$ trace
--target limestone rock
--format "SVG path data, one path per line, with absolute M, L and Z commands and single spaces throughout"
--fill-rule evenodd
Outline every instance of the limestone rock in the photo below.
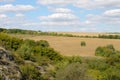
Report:
M 21 72 L 19 68 L 14 62 L 14 56 L 12 55 L 7 51 L 1 48 L 0 49 L 0 80 L 21 80 L 22 78 Z

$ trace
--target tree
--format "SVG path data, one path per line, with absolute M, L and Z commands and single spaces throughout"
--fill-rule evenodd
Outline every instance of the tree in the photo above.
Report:
M 49 47 L 49 43 L 45 40 L 39 40 L 41 41 L 37 41 L 36 43 L 38 46 L 45 47 Z
M 99 47 L 96 49 L 95 54 L 96 56 L 100 56 L 109 57 L 115 54 L 116 52 L 114 47 L 112 46 L 114 45 L 106 45 L 108 46 Z
M 86 42 L 85 41 L 81 41 L 81 46 L 86 46 Z

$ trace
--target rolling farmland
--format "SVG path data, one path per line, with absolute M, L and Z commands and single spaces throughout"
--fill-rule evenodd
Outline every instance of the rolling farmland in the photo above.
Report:
M 78 55 L 83 56 L 94 56 L 95 52 L 95 49 L 99 46 L 105 46 L 109 44 L 113 44 L 116 49 L 119 50 L 120 50 L 120 40 L 118 39 L 107 39 L 91 38 L 83 38 L 71 37 L 67 37 L 51 36 L 34 36 L 28 35 L 30 36 L 26 35 L 17 35 L 17 36 L 25 39 L 40 40 L 47 40 L 50 44 L 50 46 L 59 52 L 63 55 L 68 56 Z M 85 41 L 86 42 L 86 46 L 85 47 L 81 47 L 80 43 L 81 41 Z M 87 34 L 86 32 L 85 36 Z M 96 35 L 95 33 L 94 35 Z

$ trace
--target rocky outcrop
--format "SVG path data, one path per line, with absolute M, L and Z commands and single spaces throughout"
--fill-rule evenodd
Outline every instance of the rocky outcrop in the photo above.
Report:
M 19 68 L 14 62 L 14 56 L 11 54 L 9 54 L 11 53 L 2 48 L 0 48 L 0 80 L 21 80 L 22 79 L 21 72 Z

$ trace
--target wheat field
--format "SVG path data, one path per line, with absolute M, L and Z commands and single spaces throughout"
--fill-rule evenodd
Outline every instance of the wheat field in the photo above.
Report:
M 17 35 L 17 37 L 20 37 L 24 39 L 28 39 L 37 40 L 35 41 L 40 40 L 47 40 L 52 48 L 53 48 L 57 51 L 61 53 L 62 55 L 67 56 L 78 56 L 76 55 L 81 56 L 90 56 L 94 57 L 95 55 L 95 51 L 98 46 L 105 46 L 109 44 L 113 44 L 116 49 L 119 50 L 120 50 L 120 40 L 116 39 L 107 39 L 91 38 L 84 38 L 70 37 L 66 37 L 50 36 L 32 36 L 28 35 L 30 36 L 24 35 Z M 85 41 L 86 42 L 86 46 L 85 47 L 81 47 L 80 43 L 81 41 Z

